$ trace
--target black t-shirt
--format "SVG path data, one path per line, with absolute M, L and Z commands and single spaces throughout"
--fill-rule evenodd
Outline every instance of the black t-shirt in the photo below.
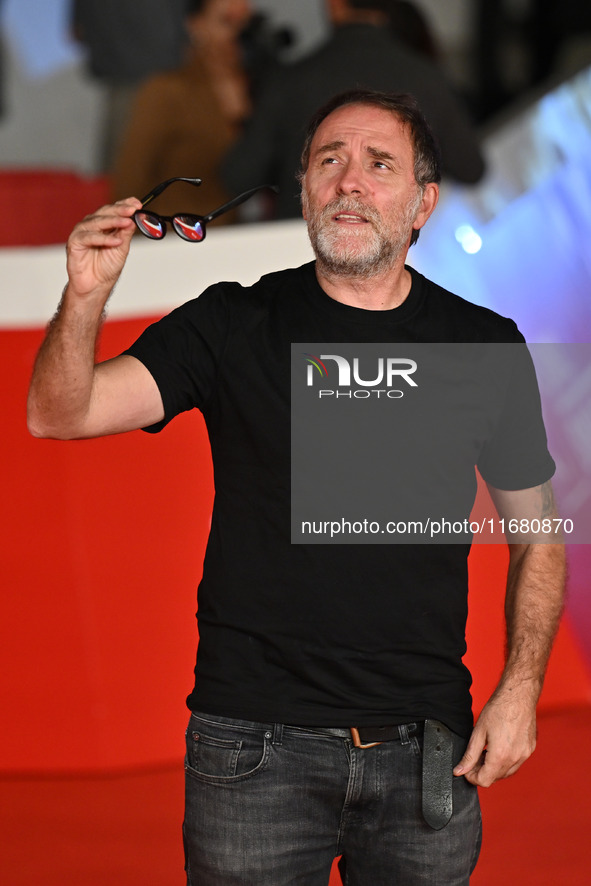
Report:
M 469 671 L 464 667 L 468 544 L 430 545 L 398 544 L 292 544 L 290 530 L 290 396 L 291 344 L 297 342 L 524 342 L 514 322 L 441 289 L 411 268 L 412 288 L 402 305 L 390 311 L 367 311 L 334 301 L 318 286 L 313 263 L 266 276 L 250 287 L 220 282 L 147 329 L 127 352 L 143 362 L 157 382 L 164 403 L 165 421 L 147 430 L 158 431 L 178 413 L 196 407 L 202 411 L 211 440 L 216 498 L 198 598 L 199 641 L 195 687 L 188 699 L 190 709 L 260 721 L 323 726 L 384 725 L 426 718 L 438 718 L 459 733 L 468 733 L 472 724 Z M 520 385 L 508 384 L 502 409 L 488 440 L 482 441 L 478 466 L 486 480 L 501 488 L 528 488 L 547 481 L 554 471 L 541 421 L 520 425 Z M 503 477 L 493 450 L 500 447 L 512 452 L 510 471 Z M 537 389 L 527 391 L 528 402 L 539 412 Z

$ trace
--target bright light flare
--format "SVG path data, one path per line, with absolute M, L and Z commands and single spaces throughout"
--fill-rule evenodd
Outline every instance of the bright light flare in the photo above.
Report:
M 474 254 L 479 252 L 482 246 L 482 239 L 478 233 L 473 229 L 471 225 L 465 224 L 458 227 L 455 232 L 455 238 L 467 254 Z

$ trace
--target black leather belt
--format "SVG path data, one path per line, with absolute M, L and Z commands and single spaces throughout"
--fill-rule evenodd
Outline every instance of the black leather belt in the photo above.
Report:
M 422 795 L 422 808 L 423 816 L 428 825 L 437 830 L 442 828 L 450 821 L 453 811 L 453 737 L 451 731 L 441 722 L 434 720 L 425 720 L 423 746 Z

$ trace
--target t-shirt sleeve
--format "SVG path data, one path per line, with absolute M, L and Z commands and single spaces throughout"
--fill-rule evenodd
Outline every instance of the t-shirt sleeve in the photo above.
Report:
M 482 477 L 494 487 L 505 490 L 514 490 L 530 488 L 542 484 L 551 478 L 555 471 L 555 464 L 548 450 L 547 437 L 543 420 L 541 400 L 534 365 L 526 343 L 500 346 L 499 359 L 509 361 L 509 366 L 504 378 L 504 391 L 500 401 L 497 417 L 490 436 L 481 451 L 477 464 Z
M 227 342 L 230 312 L 225 284 L 217 284 L 204 291 L 199 297 L 188 302 L 147 328 L 130 348 L 123 352 L 140 360 L 147 368 L 155 380 L 161 394 L 164 407 L 165 416 L 164 421 L 143 429 L 152 433 L 160 431 L 173 418 L 180 413 L 196 407 L 203 412 L 212 396 Z

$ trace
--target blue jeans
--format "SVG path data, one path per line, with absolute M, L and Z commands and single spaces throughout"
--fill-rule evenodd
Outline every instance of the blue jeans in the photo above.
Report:
M 354 747 L 346 730 L 334 730 L 335 734 L 290 726 L 257 723 L 192 713 L 187 731 L 186 804 L 184 828 L 187 886 L 327 886 L 334 857 L 342 856 L 341 873 L 347 886 L 467 886 L 480 850 L 481 822 L 477 790 L 462 777 L 453 780 L 453 817 L 440 831 L 427 826 L 421 814 L 422 747 L 416 723 L 400 728 L 400 739 L 364 749 Z M 454 735 L 454 766 L 459 760 L 467 742 Z

